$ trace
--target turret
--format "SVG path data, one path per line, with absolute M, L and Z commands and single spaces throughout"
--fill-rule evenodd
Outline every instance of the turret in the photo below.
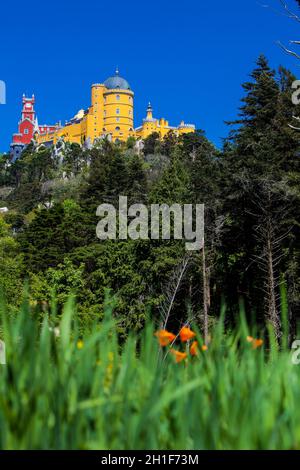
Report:
M 134 119 L 133 114 L 134 106 L 133 101 L 134 95 L 127 80 L 121 77 L 117 68 L 114 76 L 108 78 L 104 83 L 104 90 L 103 94 L 104 104 L 104 118 L 103 133 L 112 135 L 113 140 L 127 140 L 128 137 L 134 135 Z
M 153 109 L 151 103 L 149 102 L 147 109 L 147 115 L 146 120 L 148 121 L 152 121 L 153 117 Z

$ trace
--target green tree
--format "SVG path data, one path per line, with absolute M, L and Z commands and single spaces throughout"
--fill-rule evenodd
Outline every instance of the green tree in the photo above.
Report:
M 144 155 L 154 154 L 159 152 L 161 145 L 159 133 L 155 132 L 154 132 L 148 136 L 144 141 L 144 147 L 143 149 Z
M 0 274 L 0 291 L 5 297 L 10 307 L 17 307 L 22 299 L 23 283 L 22 275 L 23 263 L 23 258 L 17 242 L 10 232 L 10 226 L 6 224 L 2 215 L 0 213 L 0 267 L 1 265 Z
M 227 254 L 224 268 L 227 272 L 226 279 L 231 281 L 228 286 L 231 292 L 245 295 L 252 310 L 257 309 L 258 318 L 264 317 L 272 321 L 279 335 L 279 308 L 278 301 L 280 273 L 287 272 L 287 266 L 295 258 L 290 249 L 297 238 L 297 222 L 299 201 L 295 183 L 299 178 L 299 144 L 295 131 L 289 127 L 294 110 L 292 110 L 290 84 L 293 79 L 290 73 L 281 68 L 277 76 L 269 67 L 265 58 L 260 56 L 256 68 L 251 75 L 252 80 L 243 85 L 247 95 L 243 98 L 240 119 L 234 123 L 240 125 L 231 135 L 231 141 L 224 148 L 223 166 L 226 183 L 224 194 L 225 198 L 224 208 L 229 222 L 224 245 Z M 269 314 L 276 298 L 273 318 Z M 292 310 L 299 308 L 294 304 Z M 290 297 L 290 308 L 293 302 Z M 266 226 L 270 227 L 266 233 Z

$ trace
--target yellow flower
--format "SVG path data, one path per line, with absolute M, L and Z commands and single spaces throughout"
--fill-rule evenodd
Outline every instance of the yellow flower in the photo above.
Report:
M 208 350 L 208 346 L 206 345 L 202 345 L 201 349 L 202 349 L 203 352 Z
M 82 340 L 78 340 L 77 343 L 77 347 L 80 351 L 84 346 L 84 342 Z

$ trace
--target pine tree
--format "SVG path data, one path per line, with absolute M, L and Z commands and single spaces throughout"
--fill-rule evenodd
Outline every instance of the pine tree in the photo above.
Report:
M 177 148 L 173 154 L 170 163 L 163 173 L 160 179 L 151 190 L 150 197 L 151 202 L 156 203 L 164 203 L 170 205 L 177 203 L 181 204 L 191 202 L 189 201 L 190 189 L 190 178 L 181 157 L 181 151 Z
M 229 233 L 230 239 L 224 241 L 230 259 L 234 260 L 231 272 L 239 291 L 245 294 L 249 299 L 262 298 L 261 305 L 265 304 L 265 312 L 273 311 L 272 322 L 279 337 L 279 308 L 278 301 L 274 302 L 278 294 L 278 281 L 281 272 L 286 270 L 287 259 L 284 261 L 285 248 L 293 237 L 295 216 L 295 193 L 293 179 L 299 181 L 299 143 L 294 131 L 289 126 L 293 112 L 290 98 L 288 98 L 292 77 L 288 72 L 281 68 L 277 77 L 269 67 L 264 57 L 259 57 L 258 66 L 251 75 L 252 81 L 243 85 L 246 92 L 241 109 L 240 119 L 234 123 L 240 126 L 232 135 L 232 144 L 228 143 L 224 149 L 224 166 L 227 182 L 225 208 L 231 219 Z M 263 285 L 269 286 L 264 292 L 260 292 Z M 276 259 L 280 258 L 280 263 L 275 262 L 275 252 Z M 270 313 L 266 316 L 270 321 Z M 257 265 L 262 269 L 258 272 Z M 256 263 L 260 259 L 263 263 Z M 278 214 L 282 215 L 280 221 Z
M 142 203 L 146 202 L 147 198 L 147 180 L 145 172 L 143 166 L 143 162 L 140 156 L 134 154 L 130 159 L 128 163 L 128 187 L 127 194 L 129 198 L 129 204 L 133 203 Z

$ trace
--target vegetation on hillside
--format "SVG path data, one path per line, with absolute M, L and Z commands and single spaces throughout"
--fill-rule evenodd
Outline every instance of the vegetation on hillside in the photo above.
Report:
M 262 56 L 245 84 L 239 119 L 232 124 L 232 129 L 221 150 L 216 149 L 201 130 L 178 138 L 171 133 L 161 142 L 155 133 L 147 139 L 142 153 L 138 151 L 132 138 L 126 143 L 113 144 L 105 139 L 90 149 L 81 148 L 77 145 L 60 142 L 53 148 L 29 146 L 20 159 L 11 165 L 5 156 L 0 160 L 1 206 L 9 207 L 9 212 L 1 216 L 0 241 L 1 272 L 0 284 L 12 309 L 20 306 L 25 278 L 29 280 L 31 304 L 37 304 L 41 312 L 46 311 L 54 291 L 60 310 L 71 292 L 76 294 L 80 324 L 83 329 L 102 319 L 105 288 L 109 288 L 116 294 L 115 317 L 119 331 L 125 336 L 131 331 L 143 328 L 149 316 L 164 323 L 168 311 L 168 326 L 177 328 L 188 318 L 194 318 L 200 328 L 213 325 L 223 299 L 227 302 L 227 326 L 237 323 L 239 297 L 243 297 L 249 322 L 261 325 L 271 322 L 278 338 L 282 332 L 279 310 L 279 290 L 282 283 L 286 283 L 290 334 L 290 339 L 295 335 L 300 298 L 299 251 L 299 187 L 299 133 L 288 126 L 296 111 L 291 99 L 293 75 L 282 67 L 276 72 L 271 70 L 266 59 Z M 96 208 L 105 201 L 118 206 L 118 195 L 127 195 L 130 203 L 205 203 L 205 249 L 187 258 L 183 241 L 131 240 L 114 240 L 102 242 L 96 238 Z

